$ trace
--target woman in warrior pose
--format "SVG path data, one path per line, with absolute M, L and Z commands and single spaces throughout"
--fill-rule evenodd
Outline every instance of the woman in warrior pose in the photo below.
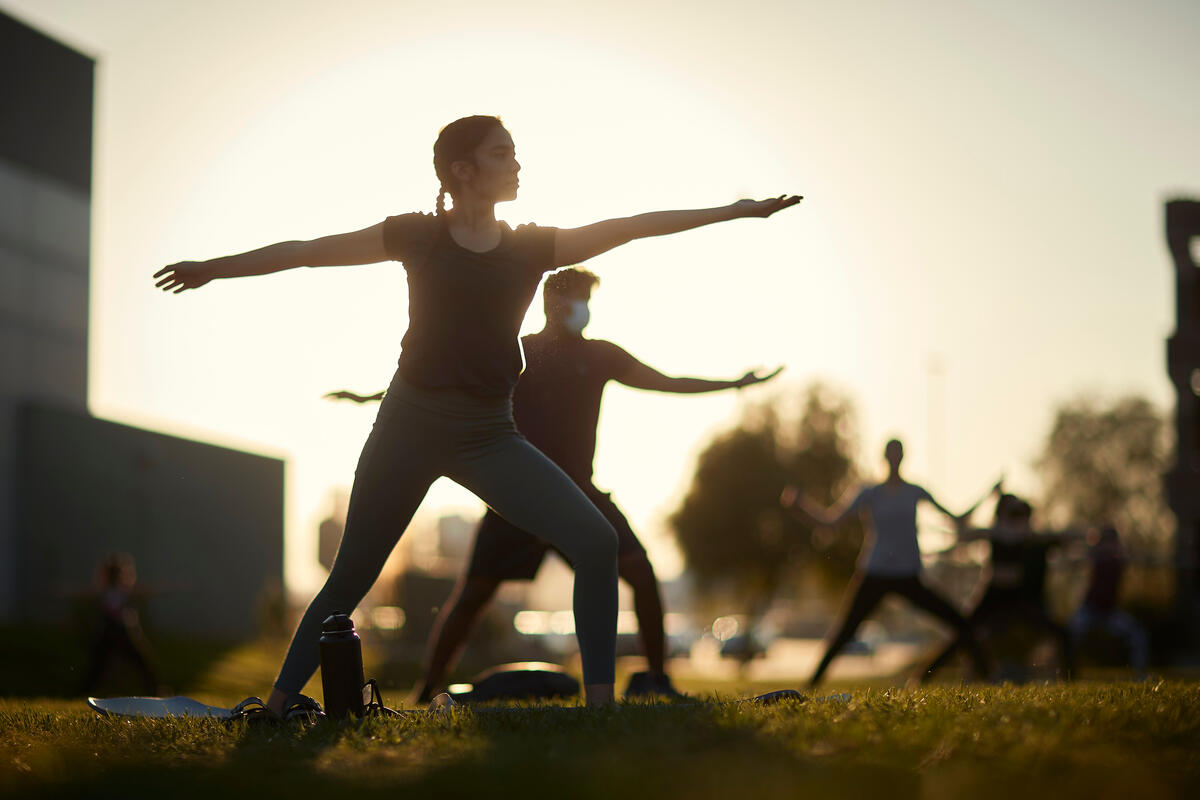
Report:
M 957 641 L 967 645 L 975 661 L 976 670 L 982 675 L 987 675 L 987 666 L 967 621 L 950 603 L 921 580 L 922 563 L 917 538 L 916 512 L 919 502 L 926 502 L 956 522 L 969 518 L 978 503 L 962 515 L 955 515 L 939 504 L 927 490 L 902 478 L 899 470 L 904 454 L 902 443 L 894 438 L 884 446 L 889 476 L 881 483 L 863 488 L 838 509 L 832 511 L 820 508 L 804 498 L 796 486 L 785 487 L 780 502 L 801 517 L 817 525 L 834 529 L 855 514 L 866 513 L 868 533 L 851 586 L 847 591 L 840 623 L 830 637 L 825 652 L 809 682 L 810 687 L 815 687 L 835 657 L 853 637 L 858 628 L 887 594 L 897 594 L 925 612 L 937 617 L 957 632 Z
M 635 239 L 663 235 L 742 217 L 767 217 L 800 201 L 797 196 L 741 201 L 719 208 L 653 212 L 567 229 L 527 225 L 513 229 L 495 217 L 495 204 L 517 198 L 519 166 L 511 136 L 496 116 L 471 116 L 456 121 L 442 129 L 434 146 L 434 168 L 441 185 L 434 215 L 416 213 L 394 216 L 362 230 L 305 241 L 282 242 L 245 253 L 201 262 L 180 262 L 157 271 L 158 287 L 174 293 L 203 286 L 212 279 L 261 275 L 302 266 L 339 266 L 401 260 L 408 276 L 409 319 L 398 367 L 356 468 L 343 539 L 327 581 L 303 615 L 266 706 L 277 712 L 312 704 L 298 694 L 316 670 L 321 622 L 333 612 L 353 609 L 369 589 L 432 482 L 443 475 L 471 490 L 506 520 L 552 544 L 567 557 L 575 571 L 574 608 L 588 704 L 607 703 L 613 699 L 617 598 L 617 536 L 612 526 L 565 473 L 518 434 L 512 420 L 511 394 L 523 365 L 517 333 L 543 274 L 559 266 L 579 263 Z M 451 210 L 444 207 L 447 193 L 454 200 Z

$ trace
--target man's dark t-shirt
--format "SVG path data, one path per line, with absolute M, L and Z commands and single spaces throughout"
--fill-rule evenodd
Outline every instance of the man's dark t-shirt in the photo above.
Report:
M 603 340 L 593 340 L 572 336 L 557 336 L 543 332 L 522 339 L 527 366 L 514 392 L 514 417 L 518 431 L 566 472 L 576 483 L 591 483 L 599 412 L 605 384 L 626 374 L 630 367 L 638 362 L 619 346 Z
M 481 396 L 508 396 L 522 371 L 518 338 L 520 327 L 543 274 L 554 267 L 555 228 L 523 225 L 513 230 L 502 222 L 500 243 L 490 251 L 477 253 L 459 246 L 451 237 L 444 218 L 426 214 L 407 214 L 386 218 L 383 229 L 385 252 L 390 259 L 402 261 L 407 274 L 409 301 L 409 327 L 403 339 L 399 365 L 400 374 L 411 384 L 432 389 L 457 389 Z
M 1049 551 L 1059 545 L 1058 541 L 1044 537 L 1033 536 L 1013 541 L 996 538 L 991 540 L 993 577 L 992 584 L 994 589 L 1013 592 L 1022 600 L 1039 606 L 1043 605 L 1047 573 L 1047 556 Z

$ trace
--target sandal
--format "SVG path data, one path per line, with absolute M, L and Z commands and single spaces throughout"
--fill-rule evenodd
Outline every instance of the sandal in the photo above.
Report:
M 283 709 L 279 716 L 282 720 L 300 720 L 310 723 L 314 723 L 326 718 L 326 714 L 318 701 L 305 695 L 297 693 L 288 697 L 285 701 Z
M 246 720 L 252 723 L 266 722 L 277 723 L 282 721 L 298 719 L 313 723 L 325 718 L 325 714 L 319 702 L 312 698 L 301 694 L 296 694 L 287 698 L 281 713 L 277 713 L 268 707 L 262 699 L 256 696 L 246 698 L 231 709 L 228 716 L 229 721 Z
M 263 700 L 255 695 L 245 699 L 229 710 L 229 721 L 245 720 L 249 722 L 276 721 L 278 716 L 275 712 L 268 708 Z

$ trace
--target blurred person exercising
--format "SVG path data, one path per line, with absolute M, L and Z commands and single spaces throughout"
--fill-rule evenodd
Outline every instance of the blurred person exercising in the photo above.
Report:
M 1073 671 L 1073 649 L 1067 630 L 1051 618 L 1045 602 L 1048 553 L 1079 536 L 1071 532 L 1057 534 L 1036 532 L 1031 528 L 1032 508 L 1028 502 L 1015 495 L 1005 493 L 998 498 L 992 528 L 959 529 L 959 542 L 988 541 L 992 552 L 984 589 L 967 617 L 976 633 L 998 634 L 1013 624 L 1022 623 L 1036 631 L 1050 634 L 1059 644 L 1064 674 L 1069 680 Z M 925 680 L 932 676 L 967 639 L 961 636 L 948 644 L 924 670 Z
M 95 690 L 110 665 L 123 658 L 135 668 L 139 674 L 146 696 L 158 695 L 158 681 L 152 665 L 149 643 L 140 622 L 139 614 L 135 605 L 135 598 L 144 594 L 137 585 L 137 574 L 133 558 L 126 554 L 113 554 L 106 557 L 98 567 L 96 576 L 100 609 L 98 629 L 93 642 L 89 667 L 82 685 L 82 693 L 86 695 Z
M 513 229 L 495 216 L 495 205 L 517 198 L 519 165 L 513 139 L 497 117 L 472 115 L 443 127 L 433 146 L 434 169 L 440 184 L 434 215 L 409 212 L 360 230 L 306 241 L 290 241 L 208 261 L 175 263 L 155 272 L 158 288 L 176 293 L 201 287 L 215 279 L 261 275 L 304 266 L 344 266 L 396 260 L 404 264 L 408 286 L 408 322 L 397 370 L 360 457 L 351 492 L 344 536 L 329 576 L 302 616 L 266 705 L 285 715 L 319 713 L 317 703 L 299 693 L 316 671 L 321 622 L 332 613 L 354 609 L 368 591 L 434 480 L 446 475 L 516 524 L 555 545 L 575 569 L 574 603 L 587 703 L 604 704 L 613 699 L 617 602 L 617 537 L 613 527 L 559 467 L 517 434 L 512 418 L 511 396 L 522 366 L 518 337 L 521 322 L 543 275 L 556 267 L 579 263 L 636 239 L 664 235 L 738 218 L 768 217 L 801 201 L 796 195 L 705 209 L 654 212 L 567 229 L 526 225 Z
M 860 624 L 867 618 L 886 595 L 893 593 L 903 597 L 915 606 L 941 619 L 970 644 L 977 672 L 987 675 L 986 663 L 969 630 L 968 621 L 948 601 L 925 585 L 920 578 L 922 566 L 917 537 L 916 514 L 919 502 L 928 502 L 958 525 L 972 514 L 978 504 L 958 517 L 938 503 L 925 488 L 905 481 L 899 473 L 904 451 L 901 441 L 892 438 L 885 446 L 884 455 L 889 468 L 887 478 L 881 483 L 863 488 L 850 500 L 834 510 L 821 509 L 803 497 L 798 487 L 788 485 L 779 498 L 783 506 L 820 527 L 835 528 L 855 514 L 865 514 L 867 536 L 843 604 L 840 622 L 829 639 L 824 654 L 809 682 L 810 688 L 817 685 L 832 661 L 852 638 Z
M 732 381 L 667 376 L 644 364 L 610 341 L 584 338 L 583 331 L 590 319 L 589 300 L 599 279 L 590 272 L 575 267 L 554 272 L 545 282 L 543 298 L 546 323 L 542 331 L 522 339 L 527 364 L 513 394 L 513 412 L 518 432 L 564 470 L 616 530 L 618 539 L 618 573 L 631 586 L 641 642 L 649 671 L 635 676 L 625 694 L 677 694 L 666 672 L 663 609 L 658 583 L 644 548 L 611 496 L 593 485 L 593 466 L 602 393 L 608 381 L 651 391 L 690 394 L 736 389 L 772 379 L 782 368 L 761 377 L 753 370 Z M 525 531 L 489 509 L 479 524 L 469 566 L 440 615 L 432 632 L 424 676 L 413 692 L 418 702 L 427 702 L 441 686 L 479 616 L 505 580 L 533 580 L 551 543 Z M 360 402 L 382 398 L 383 393 L 364 397 L 345 390 L 328 395 Z
M 1148 642 L 1145 630 L 1133 616 L 1119 607 L 1117 603 L 1120 586 L 1128 561 L 1117 530 L 1109 524 L 1088 533 L 1090 573 L 1083 601 L 1067 624 L 1073 647 L 1077 650 L 1086 637 L 1093 631 L 1100 630 L 1121 640 L 1128 649 L 1129 662 L 1137 678 L 1145 678 L 1148 652 Z

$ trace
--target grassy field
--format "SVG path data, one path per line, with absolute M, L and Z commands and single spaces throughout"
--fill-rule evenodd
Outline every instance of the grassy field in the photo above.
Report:
M 1200 684 L 1164 681 L 1143 683 L 1085 683 L 1031 687 L 939 687 L 915 690 L 857 689 L 847 701 L 786 702 L 775 706 L 621 706 L 597 712 L 573 707 L 543 707 L 504 711 L 456 711 L 448 715 L 318 724 L 252 725 L 201 720 L 155 721 L 100 718 L 72 699 L 12 699 L 0 701 L 0 792 L 7 796 L 248 798 L 312 796 L 398 797 L 713 798 L 837 797 L 926 798 L 1135 797 L 1139 800 L 1200 796 Z
M 598 711 L 556 706 L 320 724 L 249 725 L 200 720 L 149 721 L 100 718 L 68 693 L 75 673 L 50 640 L 40 645 L 25 634 L 21 652 L 0 653 L 0 675 L 9 687 L 27 687 L 0 701 L 0 797 L 118 798 L 427 797 L 615 798 L 619 800 L 877 797 L 881 800 L 1073 797 L 1149 800 L 1200 795 L 1200 682 L 1177 678 L 1137 683 L 1095 679 L 1100 673 L 1070 685 L 961 687 L 950 684 L 915 690 L 892 689 L 888 683 L 828 686 L 827 692 L 850 692 L 846 702 L 789 702 L 767 708 L 744 705 L 624 706 Z M 174 690 L 227 706 L 270 685 L 286 644 L 262 642 L 240 648 L 208 650 L 195 643 L 159 649 L 164 673 L 175 676 Z M 731 699 L 784 686 L 692 681 L 680 687 L 696 695 Z M 410 686 L 416 666 L 367 664 L 386 686 Z M 38 686 L 60 687 L 60 697 L 38 697 Z M 385 693 L 389 706 L 402 703 L 399 691 Z M 319 680 L 306 690 L 319 697 Z

